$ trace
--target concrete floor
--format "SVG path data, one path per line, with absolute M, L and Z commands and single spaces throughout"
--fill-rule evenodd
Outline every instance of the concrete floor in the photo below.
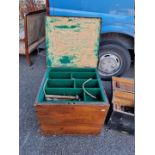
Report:
M 43 76 L 46 69 L 45 57 L 33 53 L 32 59 L 34 64 L 30 68 L 27 64 L 24 56 L 20 56 L 19 66 L 20 73 L 19 78 L 19 82 L 20 86 L 19 88 L 20 94 L 19 92 L 20 124 L 20 155 L 104 155 L 134 155 L 135 146 L 134 141 L 134 136 L 129 135 L 118 132 L 113 130 L 109 130 L 106 125 L 102 132 L 99 136 L 54 136 L 46 137 L 42 136 L 39 132 L 39 128 L 37 120 L 35 114 L 33 106 L 36 95 Z M 111 82 L 107 81 L 103 81 L 103 84 L 107 92 L 109 97 L 111 93 Z M 124 76 L 134 77 L 134 70 L 132 66 L 128 73 Z

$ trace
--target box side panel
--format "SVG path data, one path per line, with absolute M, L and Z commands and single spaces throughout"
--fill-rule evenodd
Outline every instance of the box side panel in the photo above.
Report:
M 37 114 L 41 129 L 44 134 L 99 134 L 106 117 L 109 107 L 109 105 L 38 105 L 36 106 L 35 106 Z
M 100 75 L 99 77 L 98 70 L 96 68 L 96 73 L 99 84 L 102 96 L 103 96 L 104 100 L 108 105 L 109 103 L 108 98 L 105 90 L 101 82 Z
M 37 104 L 41 102 L 42 102 L 42 101 L 44 97 L 44 93 L 43 88 L 45 84 L 46 80 L 47 82 L 49 71 L 50 73 L 50 68 L 47 68 L 47 69 L 44 75 L 39 88 L 37 95 L 35 99 L 35 104 Z
M 134 94 L 132 93 L 122 91 L 118 90 L 114 90 L 113 93 L 113 97 L 112 102 L 115 106 L 115 104 L 121 106 L 135 107 L 134 106 Z
M 134 88 L 135 90 L 134 85 L 134 79 L 128 78 L 112 77 L 112 80 L 113 90 L 118 90 L 127 92 L 134 93 Z

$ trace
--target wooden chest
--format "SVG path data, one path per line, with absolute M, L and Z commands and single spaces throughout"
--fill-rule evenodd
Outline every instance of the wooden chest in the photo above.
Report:
M 99 134 L 103 126 L 109 107 L 109 105 L 106 94 L 101 84 L 100 79 L 98 75 L 96 67 L 98 62 L 98 52 L 100 29 L 100 19 L 96 18 L 88 18 L 66 17 L 50 17 L 48 16 L 46 20 L 46 32 L 47 66 L 47 70 L 42 81 L 38 94 L 35 101 L 35 107 L 36 113 L 40 126 L 42 133 L 46 135 L 57 134 Z

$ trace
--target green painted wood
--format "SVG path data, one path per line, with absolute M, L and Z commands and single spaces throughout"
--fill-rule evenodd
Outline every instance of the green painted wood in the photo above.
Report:
M 40 88 L 38 97 L 37 98 L 37 103 L 40 104 L 66 104 L 71 103 L 72 105 L 72 102 L 80 104 L 98 104 L 96 103 L 102 104 L 106 104 L 107 102 L 105 93 L 102 89 L 102 87 L 99 76 L 98 77 L 97 69 L 91 68 L 68 68 L 63 70 L 62 68 L 48 68 L 46 72 L 42 83 Z M 76 95 L 80 96 L 80 100 L 78 102 L 77 100 L 73 101 L 46 101 L 44 97 L 44 88 L 46 93 L 46 94 L 59 95 L 71 95 L 76 96 Z M 85 85 L 86 90 L 93 95 L 96 96 L 96 99 L 91 98 L 90 96 L 85 93 L 82 87 L 82 85 L 87 79 L 92 78 L 92 80 Z

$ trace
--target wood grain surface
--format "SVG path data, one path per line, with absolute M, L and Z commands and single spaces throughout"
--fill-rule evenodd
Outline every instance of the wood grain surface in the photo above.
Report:
M 125 78 L 113 77 L 112 76 L 112 80 L 113 90 L 119 90 L 127 92 L 134 93 L 134 79 Z
M 116 104 L 122 106 L 134 107 L 134 94 L 132 93 L 122 91 L 118 90 L 115 90 L 113 93 L 113 101 L 112 99 L 113 104 Z
M 47 134 L 99 134 L 103 125 L 109 108 L 109 104 L 99 105 L 101 104 L 95 105 L 85 105 L 81 104 L 77 105 L 40 105 L 36 104 L 35 107 L 36 111 L 36 115 L 37 115 L 42 133 L 46 135 Z

